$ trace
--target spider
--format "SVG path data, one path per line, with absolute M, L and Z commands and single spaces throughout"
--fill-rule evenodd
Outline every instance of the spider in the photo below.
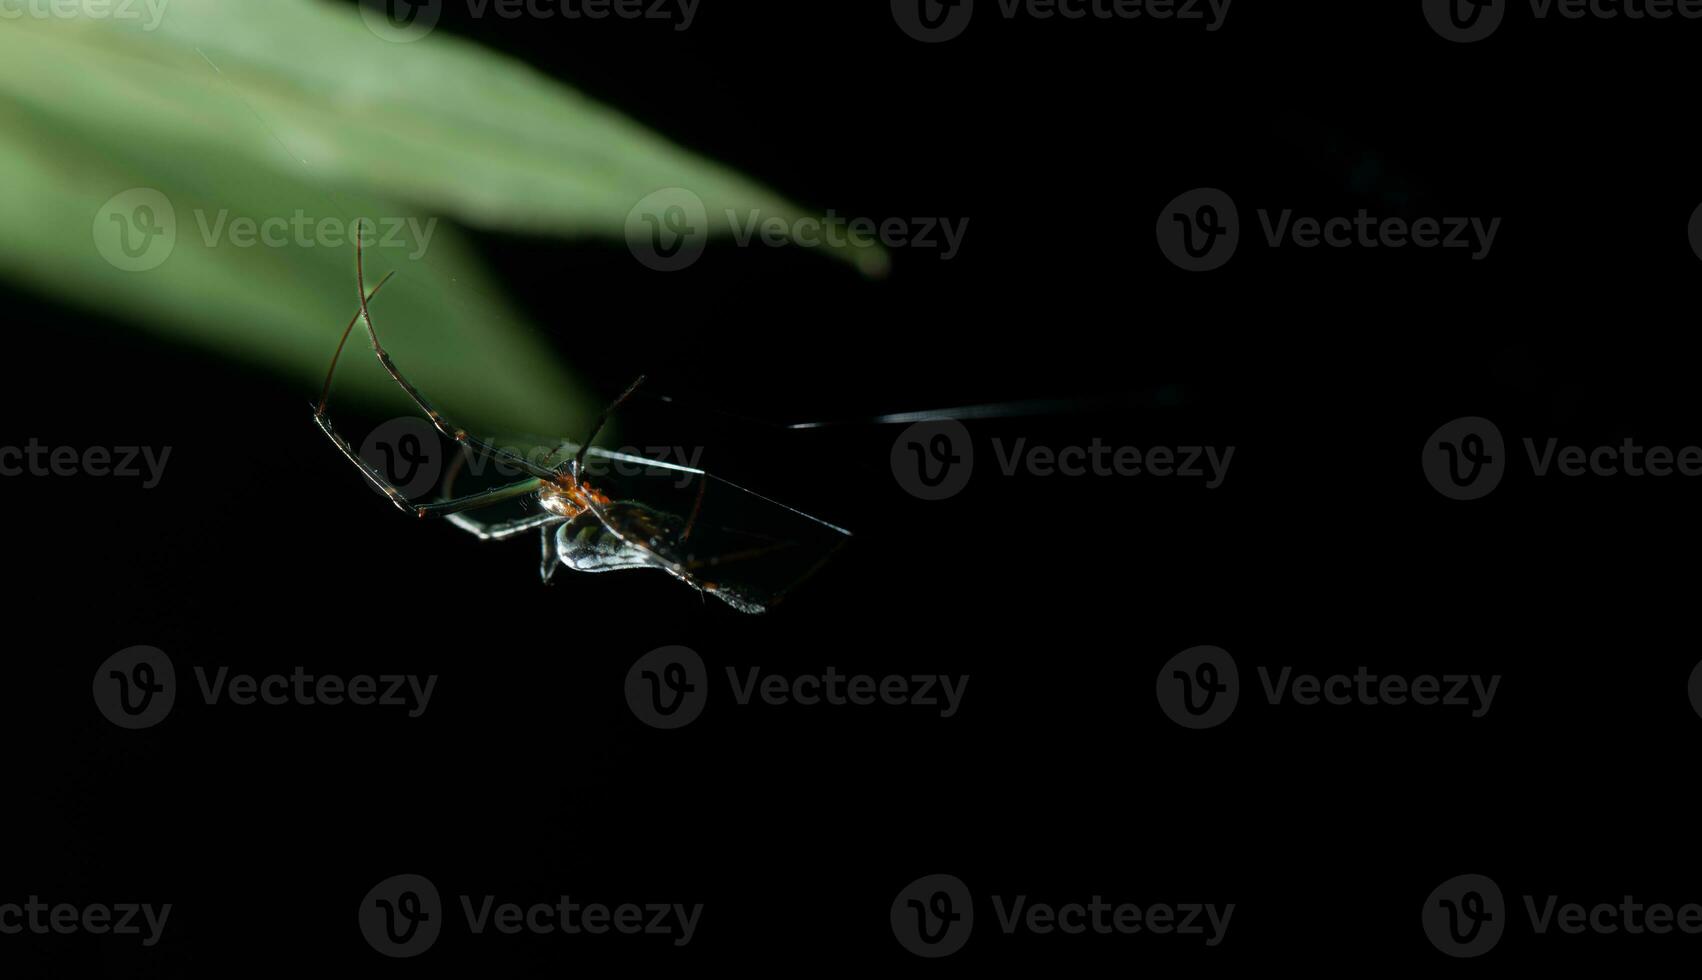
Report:
M 849 540 L 849 531 L 694 468 L 593 448 L 592 444 L 612 414 L 645 382 L 642 375 L 596 417 L 583 443 L 561 442 L 539 459 L 476 437 L 438 411 L 402 373 L 380 341 L 367 304 L 392 278 L 389 273 L 367 292 L 360 236 L 356 236 L 356 279 L 359 308 L 345 328 L 334 353 L 313 417 L 321 430 L 371 484 L 403 512 L 418 518 L 443 518 L 484 540 L 502 541 L 536 530 L 541 540 L 540 576 L 546 584 L 560 567 L 582 572 L 656 568 L 746 614 L 767 612 Z M 375 355 L 386 372 L 443 436 L 455 442 L 461 454 L 444 478 L 442 499 L 418 504 L 406 498 L 384 472 L 363 458 L 337 430 L 326 411 L 335 366 L 357 322 L 364 325 Z M 661 496 L 654 481 L 622 481 L 613 474 L 587 474 L 587 457 L 639 465 L 647 471 L 664 470 L 691 501 L 674 506 L 641 498 Z M 525 474 L 519 481 L 455 497 L 452 484 L 462 462 L 475 455 Z M 533 512 L 513 519 L 485 522 L 471 513 L 513 501 L 529 503 Z M 560 465 L 547 465 L 559 453 L 568 458 Z

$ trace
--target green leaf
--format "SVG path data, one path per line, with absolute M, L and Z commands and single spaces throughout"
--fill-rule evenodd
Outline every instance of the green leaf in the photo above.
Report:
M 155 0 L 130 6 L 137 19 L 93 16 L 116 8 L 108 0 L 82 0 L 88 17 L 22 16 L 0 28 L 0 275 L 302 379 L 314 395 L 336 338 L 356 306 L 351 230 L 361 218 L 379 234 L 368 249 L 369 285 L 392 268 L 401 272 L 372 310 L 387 344 L 420 387 L 465 424 L 571 434 L 584 424 L 587 404 L 547 345 L 509 306 L 450 222 L 491 229 L 621 240 L 637 202 L 667 188 L 686 188 L 703 202 L 710 232 L 727 232 L 726 213 L 796 221 L 807 211 L 514 61 L 438 30 L 410 44 L 386 40 L 354 8 L 307 0 Z M 381 372 L 352 371 L 346 393 L 373 398 L 389 387 Z M 836 250 L 868 273 L 881 272 L 887 259 L 878 246 Z

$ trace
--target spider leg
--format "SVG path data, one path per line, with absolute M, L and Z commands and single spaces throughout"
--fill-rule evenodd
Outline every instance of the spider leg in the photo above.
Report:
M 640 375 L 622 394 L 600 412 L 593 424 L 588 435 L 577 451 L 570 472 L 576 483 L 583 472 L 585 458 L 593 442 L 611 415 L 634 394 L 646 380 L 646 376 Z
M 444 516 L 495 504 L 536 492 L 542 484 L 542 479 L 532 478 L 467 496 L 424 504 L 413 504 L 389 480 L 386 475 L 361 457 L 351 444 L 337 431 L 328 416 L 316 411 L 314 420 L 337 447 L 362 473 L 373 486 L 388 497 L 394 505 L 404 512 L 420 518 Z
M 468 434 L 464 429 L 454 424 L 439 412 L 399 370 L 380 341 L 367 304 L 368 294 L 364 284 L 364 275 L 361 227 L 357 227 L 356 243 L 357 275 L 357 292 L 360 302 L 358 318 L 364 325 L 377 358 L 386 371 L 443 435 L 482 455 L 515 467 L 531 476 L 543 479 L 551 479 L 556 475 L 553 471 L 540 467 L 509 449 L 494 446 Z M 315 413 L 323 416 L 323 403 Z
M 529 479 L 458 498 L 451 498 L 427 504 L 413 504 L 379 471 L 361 457 L 335 427 L 326 411 L 327 401 L 337 362 L 356 321 L 364 320 L 380 359 L 392 376 L 432 418 L 439 431 L 445 431 L 443 422 L 400 374 L 380 346 L 367 309 L 367 300 L 378 293 L 389 280 L 388 274 L 368 294 L 360 270 L 360 241 L 357 233 L 357 280 L 360 284 L 361 306 L 341 337 L 326 377 L 320 400 L 314 407 L 315 422 L 337 447 L 362 473 L 374 487 L 384 494 L 402 511 L 421 518 L 446 516 L 506 501 L 536 491 L 545 479 L 554 478 L 551 471 L 539 469 L 508 450 L 497 450 L 476 440 L 458 439 L 458 443 L 489 457 L 508 462 L 531 474 Z
M 320 397 L 315 410 L 317 414 L 323 414 L 325 411 L 335 370 L 341 354 L 354 327 L 361 317 L 358 310 L 345 327 L 331 361 Z M 367 295 L 368 300 L 376 296 L 394 274 L 393 270 L 384 276 Z
M 481 540 L 498 541 L 507 540 L 525 532 L 541 527 L 547 530 L 553 525 L 564 522 L 565 518 L 546 512 L 499 522 L 488 522 L 469 517 L 458 511 L 447 516 L 448 521 L 458 527 L 474 534 Z
M 547 537 L 551 527 L 567 519 L 545 511 L 502 521 L 485 521 L 470 517 L 463 513 L 454 513 L 447 518 L 450 523 L 477 536 L 481 540 L 506 540 L 533 529 L 543 527 Z M 454 483 L 470 453 L 461 453 L 456 455 L 445 474 L 442 484 L 443 499 L 454 499 Z

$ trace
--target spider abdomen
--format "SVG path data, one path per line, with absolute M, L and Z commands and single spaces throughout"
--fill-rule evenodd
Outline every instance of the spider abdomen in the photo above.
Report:
M 648 554 L 629 545 L 590 514 L 585 514 L 559 526 L 555 532 L 557 557 L 563 565 L 580 572 L 601 572 L 625 569 L 655 567 L 656 563 Z

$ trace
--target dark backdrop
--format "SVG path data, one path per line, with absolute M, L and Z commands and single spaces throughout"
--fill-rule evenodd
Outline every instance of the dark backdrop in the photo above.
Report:
M 365 490 L 310 422 L 306 391 L 15 292 L 0 418 L 16 443 L 173 446 L 163 483 L 8 479 L 10 853 L 4 898 L 175 903 L 162 943 L 6 936 L 27 972 L 174 975 L 344 969 L 395 975 L 481 968 L 514 975 L 713 965 L 759 970 L 1294 967 L 1340 975 L 1402 964 L 1495 969 L 1546 955 L 1596 965 L 1682 953 L 1690 936 L 1531 936 L 1520 896 L 1559 893 L 1565 901 L 1702 901 L 1687 783 L 1699 722 L 1685 688 L 1698 656 L 1689 608 L 1695 480 L 1533 477 L 1519 464 L 1485 500 L 1445 500 L 1420 472 L 1424 440 L 1450 418 L 1484 415 L 1508 437 L 1683 446 L 1702 440 L 1694 398 L 1689 215 L 1702 199 L 1688 117 L 1702 23 L 1536 23 L 1522 6 L 1489 42 L 1454 46 L 1431 33 L 1416 4 L 1236 4 L 1220 33 L 1178 24 L 1003 21 L 987 2 L 963 38 L 929 47 L 902 35 L 884 3 L 703 4 L 692 28 L 471 20 L 452 3 L 443 27 L 501 48 L 810 204 L 852 216 L 969 218 L 956 259 L 899 250 L 888 279 L 869 282 L 803 251 L 719 246 L 674 276 L 647 271 L 621 247 L 481 234 L 476 241 L 565 358 L 608 397 L 641 369 L 724 441 L 709 448 L 734 477 L 853 529 L 854 545 L 773 615 L 748 619 L 652 573 L 536 581 L 534 543 L 483 544 L 447 526 L 406 521 Z M 1085 394 L 1120 399 L 1115 409 L 976 423 L 977 471 L 962 494 L 934 504 L 907 495 L 889 468 L 892 425 L 788 432 L 712 413 L 792 421 Z M 679 950 L 651 938 L 471 937 L 455 918 L 461 893 L 528 902 L 566 894 L 582 901 L 704 903 L 698 937 Z M 1255 208 L 1502 217 L 1492 255 L 1264 247 Z M 251 672 L 437 673 L 432 707 L 416 720 L 381 709 L 205 707 L 190 695 L 194 664 Z M 1455 708 L 1266 706 L 1253 669 L 1264 663 L 1310 672 L 1503 674 L 1494 710 L 1474 721 Z M 1238 904 L 1220 947 L 1174 936 L 1002 936 L 993 896 Z M 728 666 L 779 673 L 969 674 L 963 710 L 948 720 L 916 707 L 734 707 L 722 676 Z M 1186 480 L 1001 476 L 992 438 L 1046 444 L 1235 445 L 1234 467 L 1216 491 Z M 355 910 L 370 887 L 401 872 L 428 876 L 451 904 L 445 936 L 419 960 L 385 961 L 360 937 Z M 1501 883 L 1513 925 L 1488 958 L 1454 964 L 1426 942 L 1418 919 L 1430 889 L 1468 871 Z M 1225 189 L 1242 205 L 1243 245 L 1225 269 L 1191 276 L 1165 262 L 1152 231 L 1166 201 L 1201 185 Z M 167 650 L 184 686 L 171 717 L 145 732 L 118 730 L 90 702 L 95 665 L 134 643 Z M 1222 727 L 1187 732 L 1157 709 L 1154 677 L 1172 654 L 1203 643 L 1230 650 L 1242 667 L 1242 705 Z M 698 651 L 717 689 L 701 719 L 675 732 L 640 724 L 620 693 L 636 658 L 670 643 Z M 977 895 L 974 937 L 950 960 L 924 962 L 894 940 L 888 908 L 914 878 L 955 874 Z

